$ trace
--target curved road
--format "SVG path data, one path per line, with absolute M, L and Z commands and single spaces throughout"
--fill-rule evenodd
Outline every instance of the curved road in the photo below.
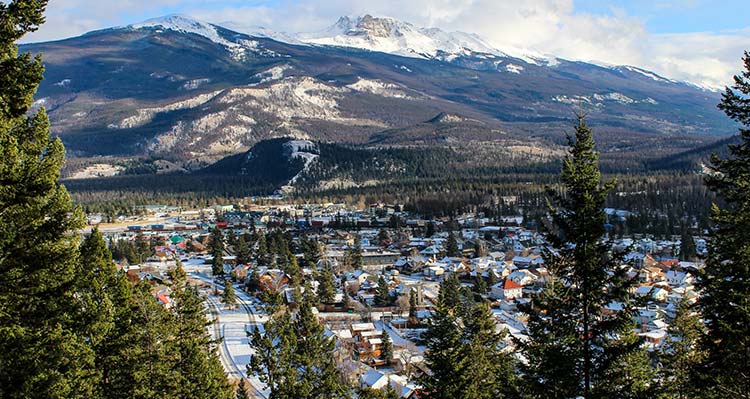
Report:
M 267 398 L 270 392 L 264 389 L 264 385 L 256 375 L 248 375 L 247 366 L 253 353 L 246 331 L 252 331 L 256 328 L 263 330 L 263 323 L 267 322 L 267 317 L 254 306 L 255 301 L 241 290 L 236 289 L 238 305 L 235 309 L 226 308 L 220 301 L 220 297 L 211 294 L 211 288 L 205 291 L 206 302 L 214 321 L 212 332 L 215 339 L 222 339 L 220 347 L 220 357 L 228 375 L 246 380 L 254 397 L 261 398 Z M 213 284 L 210 278 L 197 274 L 191 273 L 191 277 L 208 283 Z M 217 284 L 222 289 L 223 285 Z

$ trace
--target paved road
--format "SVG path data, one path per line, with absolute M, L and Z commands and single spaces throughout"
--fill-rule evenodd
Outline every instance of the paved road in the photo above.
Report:
M 255 397 L 262 398 L 267 398 L 270 392 L 264 389 L 264 384 L 254 375 L 248 375 L 247 366 L 253 353 L 246 332 L 258 328 L 263 332 L 263 323 L 267 321 L 267 317 L 260 310 L 255 308 L 256 301 L 240 290 L 236 289 L 238 305 L 235 309 L 229 309 L 220 302 L 220 297 L 212 295 L 211 290 L 205 289 L 208 307 L 215 322 L 212 327 L 212 333 L 215 338 L 223 338 L 220 347 L 220 357 L 228 375 L 246 380 Z M 191 274 L 191 277 L 210 283 L 211 279 L 201 275 Z M 220 284 L 219 288 L 224 288 Z

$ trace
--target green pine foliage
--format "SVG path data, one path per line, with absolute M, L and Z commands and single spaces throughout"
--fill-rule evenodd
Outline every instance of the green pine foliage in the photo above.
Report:
M 232 308 L 236 307 L 237 303 L 237 299 L 235 291 L 231 280 L 227 280 L 223 283 L 225 287 L 222 293 L 222 303 L 228 307 Z
M 349 398 L 349 390 L 341 381 L 340 371 L 336 368 L 333 355 L 336 343 L 335 339 L 326 336 L 324 327 L 312 312 L 313 301 L 306 295 L 295 313 L 286 308 L 279 309 L 266 324 L 264 334 L 258 330 L 248 333 L 254 353 L 247 371 L 257 374 L 271 392 L 270 398 L 281 399 L 308 399 Z
M 426 347 L 425 362 L 431 371 L 422 375 L 418 379 L 430 398 L 510 398 L 518 396 L 518 385 L 516 381 L 516 361 L 504 351 L 503 336 L 495 331 L 495 322 L 487 304 L 467 302 L 460 292 L 451 295 L 446 290 L 455 290 L 455 283 L 445 280 L 441 286 L 441 292 L 434 315 L 428 322 L 428 327 L 422 338 Z
M 212 322 L 207 319 L 203 299 L 199 296 L 197 289 L 188 285 L 182 265 L 178 263 L 171 276 L 173 280 L 171 297 L 174 302 L 170 314 L 173 319 L 173 334 L 167 346 L 167 353 L 174 375 L 174 386 L 170 395 L 179 398 L 211 399 L 232 398 L 234 391 L 228 381 L 219 357 L 217 348 L 218 342 L 213 339 L 207 331 Z
M 456 257 L 460 255 L 460 251 L 459 249 L 457 240 L 453 231 L 452 230 L 449 234 L 448 239 L 446 245 L 446 252 L 447 256 L 454 257 Z
M 557 250 L 546 253 L 547 266 L 551 276 L 543 291 L 525 310 L 529 316 L 529 341 L 517 341 L 520 351 L 529 361 L 524 369 L 525 385 L 531 397 L 567 397 L 582 396 L 587 398 L 626 397 L 650 397 L 654 372 L 637 336 L 632 333 L 633 302 L 627 293 L 631 283 L 625 275 L 626 271 L 617 255 L 610 253 L 610 244 L 605 238 L 605 222 L 604 203 L 615 182 L 602 183 L 593 134 L 580 115 L 574 138 L 569 136 L 570 154 L 564 161 L 561 177 L 565 192 L 550 191 L 550 212 L 552 221 L 547 238 Z M 616 303 L 622 304 L 622 310 L 604 311 L 607 307 Z
M 390 293 L 390 288 L 388 282 L 382 274 L 378 279 L 378 283 L 375 294 L 374 301 L 375 305 L 383 307 L 392 305 L 393 299 Z
M 687 399 L 701 396 L 692 379 L 692 373 L 704 358 L 704 353 L 699 349 L 698 344 L 704 330 L 699 314 L 695 310 L 684 298 L 679 304 L 674 318 L 670 322 L 668 333 L 659 352 L 659 362 L 661 366 L 659 373 L 659 379 L 662 383 L 661 394 L 663 398 Z
M 333 271 L 330 265 L 326 262 L 327 263 L 323 266 L 318 275 L 318 284 L 317 292 L 318 298 L 321 303 L 333 303 L 335 299 L 336 291 L 334 284 L 333 275 Z
M 83 226 L 82 212 L 72 206 L 68 192 L 58 182 L 65 152 L 60 138 L 50 139 L 48 118 L 43 109 L 27 115 L 43 73 L 42 57 L 18 53 L 16 42 L 44 22 L 43 12 L 48 2 L 41 0 L 18 0 L 0 3 L 0 120 L 0 258 L 0 396 L 4 398 L 90 398 L 94 391 L 94 352 L 84 339 L 85 331 L 92 332 L 89 327 L 82 327 L 78 316 L 83 309 L 74 292 L 77 266 L 78 239 L 74 233 Z
M 387 365 L 391 364 L 394 354 L 393 343 L 388 332 L 384 329 L 381 335 L 382 344 L 381 355 L 381 359 L 385 361 Z
M 708 354 L 698 371 L 697 385 L 704 388 L 703 394 L 708 397 L 750 398 L 750 318 L 750 216 L 750 125 L 750 52 L 744 52 L 744 70 L 734 78 L 734 85 L 726 89 L 719 107 L 732 119 L 740 124 L 741 143 L 729 146 L 730 154 L 727 158 L 714 157 L 712 161 L 713 173 L 707 176 L 706 183 L 723 201 L 723 205 L 714 204 L 712 219 L 716 226 L 706 266 L 697 283 L 702 292 L 699 303 L 709 333 L 701 340 L 702 350 Z
M 218 227 L 215 227 L 210 230 L 210 252 L 212 256 L 212 272 L 214 276 L 222 276 L 224 273 L 224 263 L 223 256 L 225 248 L 224 240 L 225 240 L 223 233 Z

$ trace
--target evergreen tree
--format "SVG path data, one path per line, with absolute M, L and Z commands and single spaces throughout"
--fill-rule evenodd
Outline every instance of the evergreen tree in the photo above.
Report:
M 129 307 L 132 295 L 130 285 L 124 274 L 118 272 L 111 255 L 102 236 L 96 228 L 84 240 L 80 248 L 79 268 L 76 274 L 76 296 L 82 305 L 82 320 L 83 334 L 94 353 L 97 384 L 93 397 L 107 397 L 111 391 L 110 383 L 112 374 L 118 368 L 119 356 L 127 344 L 124 340 L 130 318 Z
M 418 380 L 429 397 L 440 399 L 464 398 L 463 394 L 464 387 L 461 383 L 460 374 L 466 370 L 466 360 L 463 356 L 462 336 L 458 320 L 443 303 L 439 303 L 433 315 L 428 321 L 428 330 L 421 336 L 426 349 L 424 357 L 426 365 L 430 368 L 430 373 L 423 374 Z
M 448 308 L 455 309 L 461 306 L 463 301 L 463 298 L 461 290 L 461 285 L 457 275 L 452 273 L 440 283 L 439 298 L 439 302 Z
M 393 344 L 389 334 L 384 327 L 381 337 L 382 342 L 381 357 L 382 360 L 385 360 L 387 365 L 390 365 L 392 362 L 394 352 L 393 351 Z
M 245 290 L 249 292 L 257 292 L 260 288 L 260 277 L 256 267 L 252 267 L 249 275 L 246 279 Z
M 359 399 L 399 399 L 400 396 L 396 390 L 392 386 L 388 385 L 382 389 L 375 389 L 368 387 L 363 388 L 357 391 L 357 395 Z
M 416 327 L 419 323 L 418 317 L 417 300 L 417 294 L 413 288 L 409 292 L 409 314 L 407 322 L 410 327 Z
M 446 250 L 447 256 L 452 257 L 456 257 L 460 255 L 460 251 L 459 249 L 457 240 L 452 230 L 449 234 L 448 239 L 446 245 Z
M 235 308 L 237 304 L 237 300 L 235 291 L 231 280 L 225 280 L 224 285 L 225 287 L 222 294 L 222 301 L 227 307 L 231 308 Z
M 170 393 L 171 397 L 189 399 L 210 399 L 231 398 L 234 392 L 220 362 L 217 348 L 218 342 L 212 339 L 206 328 L 213 323 L 207 319 L 203 300 L 198 294 L 197 289 L 189 286 L 182 265 L 178 262 L 171 275 L 173 281 L 171 297 L 173 301 L 172 311 L 173 315 L 174 334 L 171 340 L 167 342 L 168 363 L 173 368 L 174 380 L 168 380 L 167 386 L 173 384 Z
M 488 306 L 482 302 L 472 307 L 469 314 L 464 317 L 465 326 L 463 347 L 466 371 L 461 377 L 461 383 L 464 387 L 464 398 L 488 399 L 513 397 L 517 396 L 516 372 L 513 360 L 509 354 L 502 351 L 504 334 L 500 334 L 495 331 L 496 323 Z
M 258 246 L 257 251 L 256 258 L 259 265 L 264 265 L 266 266 L 270 264 L 266 235 L 261 232 L 258 233 L 257 246 Z
M 17 0 L 0 3 L 0 325 L 0 396 L 4 398 L 86 398 L 94 395 L 94 352 L 84 339 L 78 315 L 81 310 L 74 293 L 78 245 L 77 231 L 84 226 L 81 209 L 72 207 L 68 192 L 58 183 L 65 152 L 60 138 L 50 139 L 48 116 L 43 109 L 27 115 L 43 73 L 41 56 L 19 54 L 16 42 L 26 34 L 35 31 L 44 21 L 43 13 L 47 2 L 42 0 Z
M 253 333 L 247 333 L 251 338 L 251 345 L 254 351 L 248 371 L 257 374 L 271 392 L 270 397 L 276 399 L 307 399 L 348 398 L 348 390 L 341 382 L 339 370 L 335 366 L 333 353 L 335 346 L 335 340 L 326 336 L 324 326 L 320 324 L 313 312 L 311 299 L 307 294 L 300 304 L 298 312 L 294 315 L 287 309 L 283 309 L 272 316 L 265 326 L 265 335 L 256 329 Z
M 392 302 L 392 299 L 388 282 L 385 277 L 381 275 L 378 280 L 378 284 L 375 295 L 374 299 L 374 303 L 378 306 L 390 306 Z
M 688 230 L 685 226 L 682 230 L 681 239 L 680 251 L 679 255 L 679 259 L 683 261 L 694 261 L 696 258 L 696 246 L 694 241 L 692 235 L 690 235 Z
M 252 252 L 245 239 L 242 235 L 237 238 L 237 243 L 235 249 L 238 264 L 249 264 L 252 260 Z
M 722 206 L 715 204 L 712 210 L 712 218 L 716 228 L 711 244 L 706 266 L 697 283 L 702 293 L 698 302 L 709 331 L 700 344 L 707 355 L 699 370 L 698 385 L 706 389 L 702 393 L 708 397 L 750 398 L 750 324 L 750 222 L 750 132 L 750 52 L 744 52 L 744 70 L 734 78 L 734 85 L 725 91 L 719 107 L 732 119 L 740 124 L 740 144 L 729 146 L 730 157 L 722 159 L 715 156 L 712 160 L 713 173 L 706 178 L 706 183 L 725 202 Z
M 210 232 L 210 252 L 212 256 L 212 274 L 215 276 L 224 276 L 224 266 L 223 255 L 225 247 L 224 246 L 224 235 L 218 227 L 213 227 Z
M 425 237 L 429 238 L 433 236 L 435 233 L 435 226 L 433 222 L 432 221 L 428 221 L 427 225 L 426 223 Z
M 378 236 L 377 235 L 378 242 L 381 246 L 385 246 L 389 244 L 391 242 L 391 238 L 390 235 L 386 229 L 381 228 L 379 231 Z
M 674 319 L 669 323 L 668 334 L 660 348 L 660 360 L 661 366 L 659 378 L 662 383 L 662 393 L 664 398 L 686 399 L 701 396 L 694 385 L 691 376 L 693 371 L 700 363 L 704 355 L 698 350 L 698 341 L 703 331 L 699 315 L 695 313 L 687 301 L 683 299 L 679 304 Z
M 335 299 L 336 291 L 335 286 L 334 288 L 333 271 L 330 265 L 326 262 L 321 271 L 319 272 L 318 279 L 319 284 L 317 290 L 318 298 L 321 303 L 333 303 Z
M 363 264 L 363 259 L 361 243 L 359 237 L 355 237 L 355 240 L 353 246 L 347 250 L 346 257 L 348 264 L 353 268 L 357 270 L 362 268 Z
M 517 342 L 529 365 L 524 372 L 527 386 L 535 397 L 561 397 L 582 396 L 587 398 L 622 397 L 648 397 L 653 372 L 636 336 L 631 335 L 633 310 L 628 293 L 631 284 L 618 256 L 610 254 L 611 244 L 604 240 L 606 216 L 603 209 L 607 195 L 614 182 L 602 184 L 592 132 L 585 123 L 583 116 L 579 116 L 574 138 L 569 136 L 570 154 L 564 161 L 561 178 L 565 192 L 560 193 L 549 190 L 551 215 L 554 226 L 550 228 L 547 238 L 557 251 L 548 251 L 546 262 L 551 275 L 543 293 L 524 309 L 529 315 L 529 341 Z M 619 302 L 624 310 L 604 313 L 605 307 Z

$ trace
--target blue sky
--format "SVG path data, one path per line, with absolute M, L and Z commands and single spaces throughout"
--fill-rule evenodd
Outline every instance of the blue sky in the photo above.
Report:
M 233 26 L 264 26 L 273 30 L 287 32 L 308 32 L 322 29 L 334 23 L 339 16 L 370 14 L 378 16 L 390 16 L 422 26 L 434 26 L 449 30 L 459 30 L 478 34 L 498 48 L 523 48 L 571 59 L 610 64 L 626 64 L 646 68 L 671 78 L 689 81 L 716 89 L 730 82 L 731 76 L 739 70 L 742 51 L 750 48 L 750 11 L 746 0 L 709 1 L 705 0 L 523 0 L 297 0 L 240 1 L 231 0 L 52 0 L 48 8 L 47 23 L 39 31 L 24 40 L 29 41 L 51 40 L 74 36 L 96 29 L 124 25 L 167 14 L 180 13 L 214 23 L 233 22 Z

